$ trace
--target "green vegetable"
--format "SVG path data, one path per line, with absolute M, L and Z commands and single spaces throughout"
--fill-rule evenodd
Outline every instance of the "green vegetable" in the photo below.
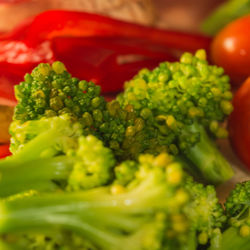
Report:
M 142 70 L 130 81 L 125 84 L 125 91 L 117 98 L 123 108 L 127 105 L 133 106 L 138 116 L 140 116 L 145 120 L 145 124 L 149 124 L 156 129 L 155 136 L 157 142 L 161 145 L 166 147 L 171 154 L 178 155 L 184 155 L 197 167 L 196 169 L 208 182 L 215 183 L 223 182 L 229 179 L 233 176 L 233 170 L 229 164 L 218 150 L 214 144 L 213 138 L 223 138 L 227 137 L 227 130 L 221 125 L 226 118 L 232 111 L 233 108 L 231 103 L 232 95 L 230 91 L 229 77 L 223 74 L 223 69 L 215 66 L 210 66 L 206 60 L 206 55 L 204 50 L 198 50 L 194 56 L 189 53 L 184 53 L 178 62 L 171 63 L 167 62 L 161 63 L 158 67 L 151 71 L 147 69 Z
M 26 193 L 7 198 L 0 202 L 0 234 L 7 234 L 33 231 L 41 233 L 45 230 L 68 230 L 82 236 L 86 240 L 100 249 L 125 249 L 129 248 L 138 250 L 145 249 L 195 249 L 200 244 L 206 244 L 212 236 L 211 232 L 220 229 L 224 221 L 221 208 L 218 204 L 213 186 L 205 187 L 190 180 L 183 170 L 180 164 L 170 159 L 168 155 L 164 153 L 156 157 L 149 155 L 140 155 L 134 179 L 128 182 L 126 187 L 115 182 L 109 186 L 84 191 L 64 192 L 55 192 L 48 194 Z
M 0 197 L 9 195 L 31 189 L 42 190 L 52 190 L 58 187 L 58 182 L 62 185 L 66 185 L 70 189 L 85 189 L 107 184 L 112 178 L 112 169 L 115 164 L 115 160 L 111 150 L 103 146 L 103 143 L 92 135 L 86 137 L 82 135 L 82 128 L 80 124 L 71 121 L 67 115 L 49 118 L 44 118 L 39 120 L 29 121 L 25 123 L 25 130 L 21 130 L 20 134 L 16 134 L 19 138 L 28 134 L 28 132 L 38 134 L 35 138 L 26 143 L 16 154 L 0 161 L 0 172 L 1 176 L 0 183 Z
M 226 211 L 228 218 L 228 225 L 225 231 L 217 241 L 212 242 L 211 246 L 208 250 L 233 250 L 235 249 L 248 250 L 250 245 L 250 181 L 240 183 L 236 184 L 236 186 L 231 192 L 225 203 Z
M 91 83 L 72 78 L 62 63 L 41 64 L 25 77 L 25 81 L 15 88 L 18 101 L 11 127 L 11 148 L 13 155 L 0 161 L 0 249 L 55 250 L 79 249 L 86 250 L 121 250 L 125 249 L 138 250 L 185 250 L 208 249 L 214 250 L 239 249 L 246 250 L 249 243 L 249 182 L 237 186 L 225 203 L 226 213 L 218 201 L 214 186 L 205 186 L 194 181 L 189 174 L 212 183 L 218 183 L 229 179 L 233 174 L 232 169 L 213 143 L 214 139 L 226 137 L 227 132 L 222 124 L 232 110 L 229 80 L 223 73 L 223 69 L 208 65 L 205 52 L 201 49 L 194 56 L 186 52 L 178 62 L 172 63 L 165 62 L 152 71 L 144 69 L 130 81 L 126 83 L 125 90 L 116 100 L 107 103 L 100 93 L 100 88 Z
M 236 184 L 236 186 L 231 192 L 225 203 L 226 211 L 230 219 L 230 224 L 235 227 L 239 228 L 240 234 L 242 236 L 248 236 L 250 239 L 250 181 L 240 183 Z
M 202 24 L 201 28 L 203 32 L 210 35 L 214 35 L 225 26 L 229 23 L 238 18 L 248 14 L 250 13 L 250 1 L 248 0 L 229 0 L 219 6 L 210 16 L 208 16 Z
M 54 62 L 51 67 L 49 64 L 40 64 L 33 70 L 31 74 L 26 74 L 25 81 L 15 87 L 15 92 L 18 103 L 16 107 L 12 123 L 10 127 L 11 141 L 11 151 L 15 154 L 19 148 L 41 132 L 37 129 L 29 129 L 29 121 L 36 120 L 40 120 L 44 118 L 59 116 L 67 114 L 74 121 L 76 121 L 82 125 L 82 134 L 86 135 L 90 134 L 94 135 L 103 141 L 105 145 L 111 148 L 117 157 L 125 159 L 136 158 L 142 152 L 151 148 L 155 151 L 160 152 L 162 147 L 158 149 L 154 146 L 158 143 L 154 141 L 155 131 L 149 125 L 145 126 L 144 119 L 136 116 L 133 108 L 130 104 L 122 109 L 117 101 L 106 102 L 104 98 L 100 95 L 100 87 L 91 82 L 89 82 L 72 77 L 66 70 L 64 65 L 59 62 Z M 37 122 L 37 127 L 44 126 Z

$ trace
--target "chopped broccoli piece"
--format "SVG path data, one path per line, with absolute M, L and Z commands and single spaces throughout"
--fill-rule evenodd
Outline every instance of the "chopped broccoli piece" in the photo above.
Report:
M 34 137 L 36 133 L 41 133 L 36 128 L 33 132 L 26 128 L 26 124 L 32 120 L 38 120 L 50 117 L 61 116 L 62 114 L 70 116 L 72 120 L 78 121 L 82 126 L 82 133 L 86 135 L 90 134 L 94 135 L 103 141 L 105 145 L 111 148 L 117 157 L 124 159 L 136 158 L 142 152 L 151 147 L 155 151 L 160 152 L 162 147 L 157 151 L 155 137 L 155 129 L 145 125 L 144 119 L 135 115 L 134 109 L 131 105 L 121 108 L 120 104 L 116 101 L 106 102 L 104 97 L 100 96 L 100 87 L 91 82 L 81 81 L 71 76 L 66 70 L 64 65 L 59 62 L 54 62 L 51 67 L 49 64 L 40 64 L 33 70 L 31 74 L 26 74 L 25 81 L 15 87 L 15 92 L 18 103 L 16 107 L 12 123 L 10 127 L 11 139 L 11 150 L 14 154 L 24 144 Z
M 223 227 L 226 221 L 226 217 L 224 211 L 222 207 L 219 203 L 214 186 L 209 185 L 205 187 L 201 184 L 197 183 L 190 179 L 185 182 L 185 189 L 189 191 L 191 197 L 192 202 L 189 203 L 185 209 L 185 211 L 188 215 L 191 221 L 192 221 L 191 225 L 192 229 L 197 231 L 198 235 L 198 242 L 203 245 L 207 244 L 209 240 L 214 238 L 221 233 L 219 229 Z
M 129 248 L 138 250 L 145 249 L 163 249 L 163 243 L 168 244 L 166 231 L 170 235 L 175 235 L 171 242 L 175 240 L 175 244 L 181 244 L 181 236 L 185 233 L 188 228 L 188 220 L 181 212 L 183 207 L 188 201 L 188 194 L 181 188 L 182 180 L 184 177 L 181 167 L 175 168 L 172 163 L 159 167 L 150 167 L 150 162 L 146 161 L 149 157 L 144 157 L 141 161 L 140 165 L 134 185 L 131 185 L 120 192 L 114 192 L 114 186 L 97 188 L 85 191 L 68 193 L 59 192 L 59 193 L 44 194 L 14 199 L 7 199 L 0 202 L 0 234 L 23 232 L 34 230 L 36 231 L 57 228 L 61 228 L 65 230 L 69 230 L 79 234 L 87 240 L 96 245 L 99 249 L 110 250 L 125 249 Z M 176 176 L 182 176 L 183 178 L 176 178 Z
M 115 179 L 111 185 L 83 191 L 78 191 L 83 187 L 66 189 L 72 192 L 57 192 L 46 194 L 27 195 L 23 194 L 15 195 L 0 202 L 0 234 L 6 234 L 24 232 L 31 230 L 39 231 L 52 228 L 67 230 L 74 232 L 80 235 L 99 249 L 125 249 L 129 248 L 138 250 L 143 249 L 183 249 L 195 250 L 198 245 L 207 243 L 213 238 L 216 229 L 219 233 L 224 221 L 223 210 L 219 204 L 212 186 L 205 187 L 192 181 L 188 175 L 183 170 L 181 164 L 165 153 L 163 153 L 155 157 L 148 154 L 140 155 L 139 162 L 125 162 L 117 166 L 118 172 L 123 173 L 120 178 Z M 132 166 L 136 169 L 131 172 L 126 172 L 128 166 Z M 100 154 L 95 154 L 98 159 Z M 125 168 L 125 173 L 120 170 Z
M 6 196 L 30 189 L 45 190 L 53 190 L 59 187 L 69 186 L 67 188 L 75 190 L 84 189 L 100 186 L 108 183 L 113 177 L 113 168 L 115 165 L 115 160 L 111 150 L 103 146 L 103 143 L 92 135 L 86 137 L 80 134 L 82 130 L 80 124 L 73 122 L 65 116 L 55 117 L 31 121 L 24 123 L 26 131 L 38 130 L 42 132 L 28 142 L 14 155 L 0 161 L 0 171 L 1 175 L 0 184 L 0 197 Z
M 115 160 L 111 150 L 103 146 L 103 142 L 91 135 L 79 138 L 79 145 L 77 151 L 71 151 L 69 156 L 77 158 L 74 164 L 73 169 L 68 179 L 68 189 L 77 191 L 83 189 L 89 189 L 95 187 L 104 185 L 111 181 L 113 176 L 112 169 L 115 164 Z
M 240 183 L 236 184 L 236 186 L 231 192 L 229 196 L 226 201 L 225 205 L 227 214 L 230 219 L 230 224 L 233 226 L 238 227 L 240 231 L 239 231 L 241 236 L 246 236 L 250 237 L 250 181 Z
M 10 148 L 13 154 L 17 154 L 20 152 L 24 152 L 19 154 L 23 161 L 24 154 L 30 159 L 36 159 L 37 157 L 41 157 L 57 155 L 68 150 L 68 148 L 74 147 L 76 143 L 78 137 L 83 134 L 83 130 L 82 125 L 73 121 L 71 116 L 65 115 L 55 117 L 47 118 L 43 118 L 39 120 L 33 120 L 27 121 L 23 123 L 19 123 L 19 121 L 13 121 L 11 125 L 10 132 L 12 136 L 11 141 L 11 146 Z M 25 147 L 25 150 L 23 150 L 24 145 L 31 141 L 34 143 L 30 143 L 31 147 Z
M 250 181 L 240 183 L 236 184 L 236 186 L 231 192 L 225 203 L 226 213 L 228 217 L 228 224 L 225 231 L 216 240 L 212 241 L 211 245 L 209 250 L 232 250 L 237 249 L 244 250 L 248 250 L 250 245 Z
M 151 71 L 147 69 L 142 70 L 131 80 L 125 84 L 125 91 L 117 98 L 123 108 L 127 105 L 133 106 L 138 116 L 145 119 L 145 123 L 157 128 L 156 138 L 160 145 L 167 147 L 169 152 L 176 155 L 183 154 L 197 166 L 197 171 L 199 171 L 207 181 L 214 183 L 219 183 L 229 179 L 233 176 L 233 171 L 231 167 L 215 146 L 210 138 L 214 137 L 223 138 L 227 136 L 227 130 L 221 124 L 233 109 L 231 104 L 232 94 L 230 90 L 229 77 L 223 74 L 223 69 L 215 66 L 210 66 L 206 60 L 206 55 L 204 50 L 198 50 L 194 56 L 189 53 L 184 53 L 178 62 L 171 63 L 167 62 L 161 63 L 158 67 Z

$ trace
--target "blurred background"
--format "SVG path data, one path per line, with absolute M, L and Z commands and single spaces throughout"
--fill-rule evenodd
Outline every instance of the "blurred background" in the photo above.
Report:
M 11 29 L 22 20 L 27 17 L 34 15 L 42 11 L 50 9 L 59 9 L 80 10 L 108 15 L 120 19 L 139 23 L 143 24 L 156 26 L 164 28 L 170 28 L 188 31 L 199 31 L 200 22 L 220 4 L 225 1 L 221 0 L 142 0 L 0 0 L 0 30 L 5 31 Z

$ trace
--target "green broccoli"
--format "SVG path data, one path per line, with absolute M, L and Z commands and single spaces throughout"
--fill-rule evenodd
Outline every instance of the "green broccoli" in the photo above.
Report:
M 83 130 L 82 125 L 74 121 L 71 116 L 66 114 L 64 115 L 48 118 L 43 118 L 39 120 L 31 120 L 24 123 L 20 123 L 19 121 L 14 121 L 12 122 L 10 130 L 12 134 L 11 143 L 11 149 L 14 155 L 20 155 L 20 160 L 31 159 L 35 159 L 38 157 L 52 156 L 57 155 L 63 152 L 69 148 L 75 145 L 78 137 L 83 134 Z M 23 148 L 29 141 L 33 141 L 30 147 L 25 147 L 25 151 Z M 23 158 L 24 156 L 29 158 Z
M 202 245 L 206 245 L 207 243 L 220 235 L 220 229 L 222 229 L 226 222 L 226 217 L 223 209 L 218 200 L 214 186 L 209 185 L 204 187 L 202 184 L 194 182 L 192 179 L 188 179 L 184 184 L 185 188 L 189 193 L 192 201 L 188 203 L 185 209 L 185 212 L 188 216 L 191 221 L 190 226 L 191 226 L 191 230 L 195 230 L 198 234 L 197 239 L 198 243 Z
M 8 234 L 29 231 L 29 230 L 60 229 L 72 231 L 80 235 L 99 249 L 127 249 L 127 247 L 138 250 L 143 249 L 183 249 L 195 250 L 199 244 L 205 244 L 214 238 L 216 229 L 219 233 L 224 221 L 223 210 L 219 204 L 212 186 L 205 187 L 192 181 L 188 175 L 184 172 L 180 163 L 175 161 L 172 156 L 163 153 L 155 157 L 148 154 L 140 155 L 138 162 L 127 161 L 117 166 L 116 173 L 119 177 L 109 186 L 82 191 L 82 186 L 76 186 L 66 190 L 71 192 L 56 192 L 48 194 L 31 193 L 18 194 L 1 201 L 0 206 L 0 234 Z M 129 166 L 133 166 L 133 172 L 127 171 Z M 96 154 L 97 159 L 100 154 Z
M 236 184 L 236 186 L 231 192 L 225 203 L 226 213 L 228 217 L 228 224 L 225 231 L 214 241 L 213 240 L 209 250 L 233 250 L 237 249 L 244 250 L 248 250 L 250 245 L 250 181 L 240 183 Z
M 73 120 L 78 121 L 82 124 L 83 130 L 83 134 L 95 134 L 96 125 L 100 123 L 98 114 L 98 119 L 92 119 L 105 108 L 105 102 L 104 98 L 100 96 L 100 87 L 91 82 L 84 81 L 80 81 L 76 78 L 73 78 L 66 70 L 64 65 L 59 62 L 52 63 L 52 65 L 41 63 L 29 74 L 25 74 L 25 81 L 15 86 L 15 93 L 18 103 L 15 108 L 13 119 L 13 122 L 10 127 L 10 133 L 12 137 L 11 142 L 11 150 L 14 154 L 18 149 L 21 144 L 27 142 L 30 138 L 26 136 L 26 141 L 20 141 L 19 134 L 23 129 L 26 134 L 25 122 L 32 120 L 38 120 L 45 118 L 63 115 L 67 114 Z M 32 131 L 28 131 L 29 136 Z M 40 131 L 35 130 L 35 133 Z
M 242 236 L 250 236 L 250 181 L 240 183 L 236 184 L 236 186 L 231 192 L 229 196 L 226 201 L 225 205 L 227 214 L 230 219 L 230 224 L 233 226 L 240 228 L 240 234 L 242 234 Z
M 77 192 L 77 191 L 65 193 L 61 192 L 57 192 L 48 194 L 42 194 L 13 198 L 8 198 L 0 202 L 0 234 L 6 234 L 31 231 L 32 230 L 37 232 L 47 230 L 60 229 L 69 230 L 78 234 L 98 247 L 98 249 L 116 250 L 129 248 L 138 250 L 145 249 L 162 249 L 170 244 L 182 245 L 183 236 L 188 229 L 188 221 L 185 215 L 182 214 L 182 208 L 188 201 L 188 195 L 183 189 L 181 185 L 185 176 L 180 166 L 177 168 L 174 162 L 168 164 L 164 166 L 156 166 L 152 167 L 148 157 L 144 156 L 141 160 L 134 184 L 126 188 L 116 184 L 106 187 Z M 168 243 L 167 239 L 168 235 L 172 237 Z
M 156 152 L 155 129 L 145 125 L 143 118 L 136 116 L 133 108 L 130 104 L 122 109 L 117 101 L 107 102 L 100 94 L 100 87 L 91 82 L 89 82 L 72 77 L 66 70 L 64 65 L 59 62 L 55 62 L 51 65 L 42 63 L 38 65 L 30 74 L 26 74 L 25 80 L 15 87 L 15 94 L 18 101 L 10 128 L 11 140 L 11 149 L 12 153 L 16 153 L 20 147 L 34 137 L 37 130 L 27 132 L 26 123 L 32 120 L 39 120 L 45 118 L 66 114 L 82 125 L 84 135 L 92 134 L 102 140 L 106 146 L 110 147 L 118 158 L 126 159 L 135 158 L 142 152 L 151 147 Z M 159 151 L 158 152 L 162 151 L 163 145 Z M 24 136 L 19 134 L 25 134 L 25 140 Z
M 112 180 L 113 176 L 112 168 L 115 166 L 115 160 L 111 150 L 103 146 L 103 142 L 91 135 L 86 137 L 82 135 L 82 128 L 79 123 L 73 122 L 69 119 L 67 115 L 57 117 L 45 118 L 39 120 L 29 121 L 25 123 L 25 135 L 21 129 L 19 139 L 23 137 L 25 141 L 26 135 L 29 131 L 31 136 L 32 132 L 39 134 L 21 147 L 16 154 L 0 161 L 0 172 L 1 176 L 0 183 L 0 197 L 9 195 L 31 189 L 44 190 L 53 190 L 59 186 L 63 188 L 66 184 L 68 189 L 85 189 L 99 186 L 107 183 Z
M 233 175 L 233 170 L 229 164 L 218 150 L 211 139 L 212 137 L 223 138 L 227 136 L 227 130 L 221 124 L 224 120 L 231 112 L 233 108 L 231 103 L 232 95 L 228 76 L 223 75 L 223 69 L 215 66 L 210 66 L 206 60 L 206 55 L 204 50 L 198 50 L 194 57 L 189 53 L 184 53 L 181 57 L 179 62 L 170 63 L 168 62 L 161 63 L 158 67 L 151 71 L 147 69 L 142 70 L 131 80 L 125 84 L 125 91 L 118 96 L 118 100 L 123 108 L 127 105 L 133 105 L 137 115 L 145 120 L 145 124 L 151 124 L 151 126 L 157 128 L 158 133 L 154 133 L 159 144 L 168 147 L 169 152 L 176 155 L 183 154 L 192 162 L 207 181 L 214 183 L 219 183 L 230 179 Z

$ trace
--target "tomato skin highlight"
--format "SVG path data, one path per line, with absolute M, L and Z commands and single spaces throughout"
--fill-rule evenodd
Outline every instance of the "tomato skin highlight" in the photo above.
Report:
M 234 111 L 231 114 L 228 121 L 229 135 L 230 141 L 233 148 L 240 159 L 248 168 L 250 171 L 250 78 L 249 76 L 236 93 L 233 100 Z
M 214 63 L 219 66 L 223 67 L 225 71 L 231 78 L 233 84 L 238 85 L 242 83 L 250 74 L 250 15 L 247 15 L 234 21 L 228 25 L 217 34 L 214 39 L 211 45 L 211 58 Z

